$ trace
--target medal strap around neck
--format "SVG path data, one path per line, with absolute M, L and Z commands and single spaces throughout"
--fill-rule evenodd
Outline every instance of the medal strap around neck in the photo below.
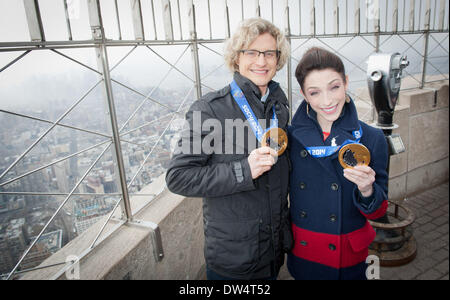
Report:
M 307 147 L 305 148 L 312 157 L 318 158 L 327 157 L 332 155 L 338 151 L 342 147 L 348 144 L 355 143 L 360 143 L 360 140 L 363 134 L 363 132 L 361 127 L 360 125 L 360 129 L 352 132 L 353 136 L 354 136 L 355 140 L 348 139 L 343 142 L 340 146 L 323 146 Z
M 248 121 L 250 126 L 252 130 L 260 143 L 265 132 L 269 131 L 270 129 L 278 127 L 278 120 L 275 112 L 275 108 L 273 108 L 273 117 L 271 121 L 271 127 L 264 131 L 260 124 L 259 124 L 258 120 L 250 106 L 242 91 L 234 80 L 230 85 L 231 89 L 231 93 L 233 97 Z

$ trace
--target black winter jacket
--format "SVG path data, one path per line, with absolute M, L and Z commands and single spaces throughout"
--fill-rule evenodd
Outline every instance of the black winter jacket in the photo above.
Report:
M 249 127 L 243 141 L 236 138 L 236 132 L 226 131 L 225 119 L 246 121 L 244 115 L 230 93 L 230 85 L 222 89 L 208 94 L 193 103 L 185 118 L 191 127 L 182 132 L 178 145 L 180 150 L 186 142 L 189 150 L 199 150 L 199 145 L 195 146 L 194 136 L 200 137 L 202 142 L 214 143 L 214 151 L 206 154 L 202 147 L 200 154 L 174 153 L 166 174 L 166 183 L 171 192 L 190 197 L 203 197 L 203 214 L 205 241 L 204 250 L 205 259 L 209 268 L 224 276 L 239 279 L 258 279 L 275 276 L 284 262 L 284 255 L 292 246 L 292 237 L 288 214 L 288 180 L 290 164 L 287 150 L 278 158 L 276 164 L 268 171 L 253 181 L 247 158 L 250 152 L 248 139 L 254 139 L 250 144 L 260 147 L 253 132 Z M 267 128 L 275 108 L 280 127 L 287 131 L 289 116 L 287 99 L 279 84 L 273 81 L 269 83 L 270 94 L 265 103 L 260 102 L 261 94 L 259 88 L 249 80 L 236 72 L 233 77 L 242 90 L 257 118 L 265 120 L 266 124 L 261 124 L 262 128 Z M 194 115 L 201 116 L 201 122 L 210 119 L 218 120 L 222 126 L 213 130 L 208 126 L 201 127 L 194 123 Z

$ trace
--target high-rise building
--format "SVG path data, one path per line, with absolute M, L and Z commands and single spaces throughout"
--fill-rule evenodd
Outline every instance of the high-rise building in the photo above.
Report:
M 31 249 L 28 255 L 26 256 L 21 264 L 21 269 L 27 269 L 32 268 L 37 266 L 54 253 L 61 249 L 62 243 L 62 230 L 59 230 L 51 232 L 42 235 L 39 239 Z M 35 240 L 34 236 L 31 240 Z
M 9 271 L 14 267 L 13 264 L 14 263 L 13 258 L 9 250 L 8 239 L 6 233 L 6 227 L 1 225 L 0 226 L 0 254 L 1 252 L 0 259 L 0 274 L 5 273 Z
M 0 272 L 3 273 L 10 271 L 19 260 L 25 250 L 28 243 L 28 236 L 25 229 L 25 218 L 20 218 L 11 220 L 7 226 L 3 226 L 0 230 L 0 251 L 2 254 L 0 260 Z
M 59 163 L 52 166 L 57 182 L 59 192 L 68 192 L 69 190 L 68 172 L 67 171 L 69 168 L 69 162 L 66 160 L 60 163 Z
M 6 199 L 6 196 L 2 194 L 0 194 L 0 213 L 8 211 L 8 207 Z M 0 189 L 0 192 L 4 190 Z
M 104 188 L 99 177 L 95 177 L 91 176 L 87 178 L 86 191 L 89 193 L 98 193 L 96 194 L 102 193 L 100 194 L 104 193 Z
M 106 201 L 105 197 L 93 197 L 89 198 L 85 198 L 76 200 L 74 208 L 75 227 L 79 235 L 91 226 L 104 216 L 110 212 L 113 207 L 113 202 Z

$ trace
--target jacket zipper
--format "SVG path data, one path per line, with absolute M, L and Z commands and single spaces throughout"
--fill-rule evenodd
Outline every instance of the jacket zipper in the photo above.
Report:
M 272 262 L 271 263 L 271 276 L 274 276 L 274 271 L 276 255 L 275 246 L 275 239 L 273 229 L 273 221 L 272 206 L 271 201 L 270 186 L 269 175 L 268 173 L 272 170 L 269 170 L 269 171 L 266 176 L 267 176 L 267 184 L 266 186 L 268 190 L 268 200 L 270 215 L 270 223 L 271 243 L 273 258 Z M 269 99 L 266 100 L 264 107 L 264 113 L 266 121 L 266 128 L 269 128 L 270 124 L 270 117 L 267 116 L 271 114 L 267 113 L 268 106 L 269 100 L 271 97 L 269 95 Z M 273 103 L 271 107 L 270 105 L 269 107 L 269 111 L 272 106 L 273 108 Z

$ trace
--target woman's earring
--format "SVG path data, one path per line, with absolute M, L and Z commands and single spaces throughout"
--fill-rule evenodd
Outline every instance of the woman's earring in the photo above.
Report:
M 346 103 L 350 103 L 351 100 L 349 95 L 347 94 L 346 93 L 346 98 L 345 99 Z
M 307 101 L 307 115 L 309 115 L 309 104 Z M 305 101 L 306 101 L 306 100 L 305 99 Z

